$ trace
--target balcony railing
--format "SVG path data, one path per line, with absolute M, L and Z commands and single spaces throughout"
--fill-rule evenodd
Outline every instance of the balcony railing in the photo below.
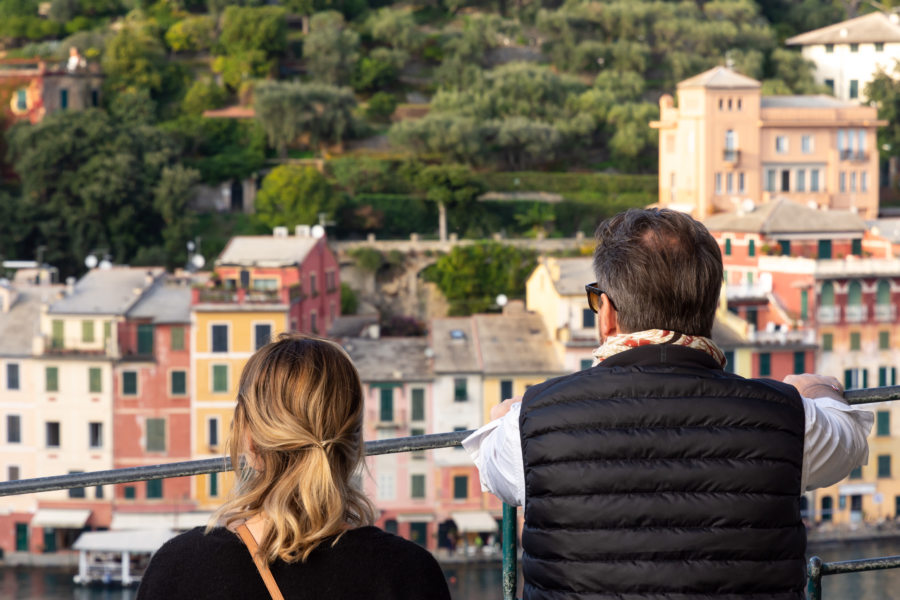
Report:
M 817 311 L 817 319 L 820 324 L 831 324 L 839 322 L 840 318 L 840 306 L 820 306 Z
M 288 304 L 290 300 L 288 290 L 250 289 L 240 288 L 236 289 L 222 288 L 206 288 L 200 287 L 192 289 L 192 304 L 234 304 L 238 305 L 255 304 Z
M 845 320 L 849 323 L 860 323 L 866 321 L 868 317 L 868 309 L 867 305 L 848 305 L 845 309 Z
M 740 160 L 740 150 L 734 149 L 725 149 L 723 152 L 723 161 L 729 163 L 737 164 Z
M 231 471 L 231 460 L 227 457 L 147 466 L 123 468 L 97 472 L 72 474 L 11 481 L 0 483 L 0 497 L 23 494 L 187 476 Z M 900 556 L 884 557 L 869 559 L 823 563 L 819 557 L 810 557 L 808 568 L 808 600 L 820 600 L 822 596 L 822 577 L 828 575 L 900 568 Z M 461 442 L 474 431 L 467 431 L 433 434 L 364 442 L 366 455 L 392 454 L 461 446 Z M 517 508 L 504 503 L 502 526 L 502 600 L 515 600 L 517 565 Z M 847 391 L 844 396 L 849 404 L 854 405 L 900 400 L 900 385 Z
M 896 316 L 896 307 L 892 304 L 875 304 L 875 320 L 879 322 L 891 322 L 895 320 Z
M 840 160 L 862 161 L 866 161 L 868 158 L 868 154 L 864 151 L 858 151 L 845 149 L 840 151 Z

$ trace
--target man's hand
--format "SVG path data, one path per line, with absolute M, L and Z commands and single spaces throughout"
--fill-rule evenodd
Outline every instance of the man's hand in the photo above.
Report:
M 810 398 L 827 397 L 839 400 L 843 400 L 843 387 L 837 378 L 828 376 L 824 376 L 812 374 L 801 374 L 799 375 L 789 375 L 784 378 L 784 382 L 795 387 L 803 397 Z
M 507 414 L 513 404 L 522 401 L 522 396 L 517 396 L 510 399 L 505 400 L 491 409 L 490 414 L 491 420 L 499 419 Z

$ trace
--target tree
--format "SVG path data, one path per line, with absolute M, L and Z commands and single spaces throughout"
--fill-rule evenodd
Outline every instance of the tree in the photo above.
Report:
M 198 80 L 193 83 L 186 93 L 182 103 L 182 108 L 185 113 L 191 115 L 201 115 L 204 111 L 219 108 L 225 105 L 227 99 L 227 95 L 223 89 L 211 81 L 202 81 Z
M 307 134 L 310 147 L 316 148 L 323 144 L 339 142 L 349 136 L 354 125 L 353 112 L 357 104 L 351 90 L 319 83 L 267 82 L 258 86 L 255 91 L 255 111 L 257 120 L 267 135 L 271 145 L 277 148 L 281 156 L 286 156 L 287 147 L 296 142 L 302 134 Z
M 425 36 L 419 28 L 410 10 L 388 7 L 380 9 L 369 16 L 366 24 L 374 40 L 410 54 L 418 52 L 424 42 Z
M 485 190 L 484 184 L 472 174 L 470 169 L 461 165 L 430 165 L 419 169 L 412 167 L 411 172 L 415 188 L 422 191 L 426 199 L 437 204 L 439 212 L 439 238 L 442 242 L 447 240 L 447 208 L 456 209 L 462 212 L 470 211 L 473 203 Z
M 864 95 L 870 103 L 875 105 L 878 110 L 878 117 L 888 122 L 888 126 L 879 128 L 878 133 L 878 145 L 890 162 L 891 186 L 896 186 L 896 174 L 898 170 L 898 160 L 897 156 L 900 152 L 900 82 L 897 78 L 900 73 L 900 65 L 895 65 L 893 75 L 879 69 L 864 89 Z
M 184 19 L 174 24 L 165 34 L 166 43 L 174 52 L 202 52 L 210 49 L 216 40 L 216 18 L 208 16 L 198 16 Z
M 397 104 L 396 98 L 391 93 L 379 91 L 375 93 L 369 100 L 366 110 L 366 116 L 370 119 L 376 121 L 389 121 L 391 116 L 395 112 Z
M 285 8 L 278 6 L 250 7 L 228 6 L 224 14 L 221 34 L 219 40 L 226 55 L 234 55 L 256 51 L 265 53 L 268 58 L 283 53 L 287 44 L 287 32 L 286 13 Z
M 102 64 L 109 85 L 114 91 L 137 90 L 142 89 L 147 90 L 155 97 L 161 94 L 166 83 L 167 71 L 167 58 L 165 48 L 158 38 L 153 35 L 148 28 L 133 24 L 124 28 L 109 40 L 105 49 Z
M 163 167 L 158 181 L 154 189 L 154 207 L 164 223 L 162 234 L 162 244 L 166 259 L 166 266 L 171 269 L 184 264 L 187 259 L 186 244 L 191 238 L 195 220 L 188 206 L 194 195 L 194 188 L 200 180 L 200 173 L 194 169 L 187 168 L 180 164 L 170 167 Z
M 291 226 L 317 223 L 321 212 L 329 216 L 333 215 L 338 203 L 338 196 L 333 187 L 323 175 L 313 167 L 289 165 L 281 165 L 272 170 L 265 178 L 256 198 L 256 217 L 259 222 L 270 228 L 278 226 Z
M 303 54 L 309 72 L 315 80 L 330 84 L 349 83 L 357 60 L 359 45 L 359 35 L 347 28 L 343 16 L 334 10 L 313 14 L 310 25 L 310 32 L 304 43 Z
M 526 280 L 537 264 L 536 253 L 532 250 L 494 243 L 455 246 L 448 254 L 439 258 L 436 263 L 425 272 L 426 279 L 435 283 L 448 300 L 450 315 L 465 315 L 486 311 L 495 306 L 495 299 L 500 293 L 512 298 L 522 298 Z

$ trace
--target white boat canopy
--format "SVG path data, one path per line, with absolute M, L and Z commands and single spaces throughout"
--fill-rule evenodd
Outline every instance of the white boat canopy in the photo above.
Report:
M 470 512 L 457 512 L 451 513 L 451 518 L 456 524 L 458 532 L 462 533 L 471 532 L 494 532 L 498 531 L 498 526 L 497 522 L 489 512 L 483 511 L 474 511 Z

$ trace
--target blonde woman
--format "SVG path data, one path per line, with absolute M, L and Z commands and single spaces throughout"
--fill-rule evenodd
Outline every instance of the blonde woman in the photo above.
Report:
M 236 473 L 236 486 L 212 520 L 225 525 L 197 528 L 171 539 L 154 555 L 137 593 L 138 600 L 257 599 L 263 598 L 400 600 L 409 599 L 450 600 L 446 581 L 436 561 L 425 549 L 372 526 L 374 508 L 352 480 L 363 460 L 362 422 L 364 403 L 359 375 L 345 352 L 332 342 L 294 335 L 284 335 L 252 355 L 242 373 L 232 429 L 227 445 Z

